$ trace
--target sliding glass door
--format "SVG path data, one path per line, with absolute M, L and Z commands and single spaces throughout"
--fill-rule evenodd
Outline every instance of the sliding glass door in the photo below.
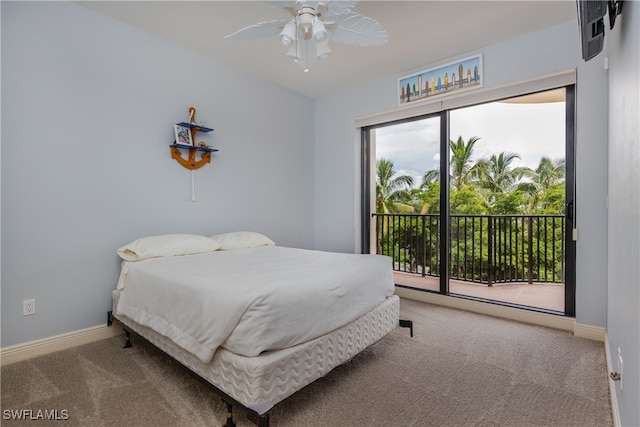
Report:
M 363 211 L 368 229 L 363 231 L 364 244 L 372 252 L 388 255 L 393 258 L 394 274 L 397 285 L 421 290 L 574 316 L 575 274 L 575 253 L 572 233 L 574 185 L 573 174 L 573 85 L 553 90 L 363 128 Z
M 441 197 L 438 185 L 434 186 L 425 179 L 425 170 L 440 170 L 441 138 L 441 121 L 439 115 L 409 121 L 397 122 L 369 130 L 372 136 L 372 160 L 375 160 L 374 173 L 375 184 L 372 188 L 372 226 L 373 234 L 371 252 L 387 254 L 393 258 L 396 283 L 436 291 L 440 290 L 440 268 L 441 264 L 440 247 L 440 211 Z

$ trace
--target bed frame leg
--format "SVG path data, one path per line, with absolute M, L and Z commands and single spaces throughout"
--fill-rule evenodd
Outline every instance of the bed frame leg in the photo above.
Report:
M 131 348 L 132 346 L 131 340 L 131 336 L 129 331 L 125 329 L 123 329 L 125 332 L 126 340 L 125 344 L 123 348 Z
M 269 414 L 262 414 L 257 417 L 257 423 L 256 421 L 257 427 L 269 427 Z
M 413 321 L 411 320 L 404 320 L 400 319 L 399 322 L 399 326 L 405 328 L 409 328 L 410 330 L 410 336 L 413 337 Z
M 223 427 L 236 427 L 236 425 L 233 419 L 233 405 L 227 402 L 225 402 L 227 407 L 227 415 L 226 422 Z
M 125 344 L 123 348 L 132 348 L 131 337 L 131 335 L 129 331 L 125 328 L 123 328 L 126 338 Z M 107 327 L 108 326 L 112 326 L 114 322 L 115 318 L 112 311 L 108 311 Z

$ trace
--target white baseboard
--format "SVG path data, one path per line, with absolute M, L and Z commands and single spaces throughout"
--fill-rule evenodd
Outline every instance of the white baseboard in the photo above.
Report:
M 570 331 L 576 336 L 600 341 L 604 341 L 605 329 L 586 325 L 576 324 L 575 319 L 567 317 L 532 311 L 525 310 L 494 304 L 477 301 L 461 298 L 452 297 L 434 293 L 396 287 L 395 293 L 403 298 L 415 300 L 493 316 L 558 329 Z
M 122 328 L 113 326 L 100 325 L 97 326 L 28 342 L 7 347 L 0 349 L 0 366 L 4 366 L 13 363 L 29 359 L 38 356 L 70 348 L 123 334 Z
M 584 338 L 604 342 L 605 340 L 606 332 L 605 328 L 588 325 L 577 323 L 575 323 L 573 332 L 576 337 Z
M 616 382 L 609 377 L 610 400 L 611 400 L 612 413 L 613 423 L 614 427 L 620 427 L 621 425 L 619 409 L 617 401 L 617 395 Z M 608 335 L 605 333 L 604 343 L 606 359 L 607 369 L 608 372 L 614 372 L 608 339 Z

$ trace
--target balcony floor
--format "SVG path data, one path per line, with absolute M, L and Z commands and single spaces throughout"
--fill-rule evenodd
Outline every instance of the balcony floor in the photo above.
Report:
M 451 293 L 491 300 L 555 311 L 564 313 L 564 295 L 565 289 L 563 284 L 551 283 L 539 283 L 533 284 L 519 283 L 496 284 L 490 286 L 451 279 L 449 285 Z M 425 289 L 435 291 L 439 291 L 439 277 L 426 277 L 416 274 L 394 271 L 394 277 L 396 285 L 403 285 L 419 289 Z

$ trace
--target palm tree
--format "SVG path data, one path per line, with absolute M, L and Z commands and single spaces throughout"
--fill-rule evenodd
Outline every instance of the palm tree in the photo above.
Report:
M 413 211 L 413 207 L 409 204 L 411 197 L 411 188 L 413 184 L 413 178 L 408 175 L 398 175 L 394 168 L 394 163 L 386 159 L 379 159 L 376 163 L 376 212 L 381 213 L 387 213 L 400 212 L 405 213 Z
M 488 159 L 480 160 L 476 165 L 478 176 L 478 185 L 482 188 L 486 189 L 493 193 L 506 193 L 514 190 L 518 180 L 524 176 L 531 174 L 531 170 L 525 167 L 511 168 L 512 161 L 520 158 L 519 154 L 502 152 L 497 155 L 493 155 Z
M 526 211 L 530 212 L 536 209 L 543 194 L 555 186 L 563 182 L 565 178 L 565 159 L 551 159 L 546 157 L 542 157 L 538 166 L 535 171 L 532 171 L 525 176 L 531 177 L 531 181 L 520 184 L 519 188 L 529 194 L 530 199 Z
M 546 157 L 542 157 L 539 165 L 535 171 L 537 175 L 536 181 L 541 185 L 543 189 L 547 189 L 553 185 L 563 181 L 565 177 L 565 159 L 550 159 Z
M 450 162 L 450 185 L 453 190 L 459 190 L 464 186 L 469 184 L 477 177 L 477 170 L 471 159 L 474 146 L 480 139 L 479 137 L 472 137 L 466 141 L 460 135 L 456 141 L 450 140 L 451 159 Z M 435 169 L 424 174 L 421 186 L 423 188 L 427 188 L 429 184 L 439 181 L 440 177 L 439 170 Z
M 476 175 L 476 168 L 471 159 L 474 146 L 480 139 L 479 137 L 471 137 L 466 143 L 460 135 L 456 142 L 450 140 L 450 144 L 452 155 L 450 162 L 451 176 L 451 185 L 453 189 L 458 190 L 473 181 Z

